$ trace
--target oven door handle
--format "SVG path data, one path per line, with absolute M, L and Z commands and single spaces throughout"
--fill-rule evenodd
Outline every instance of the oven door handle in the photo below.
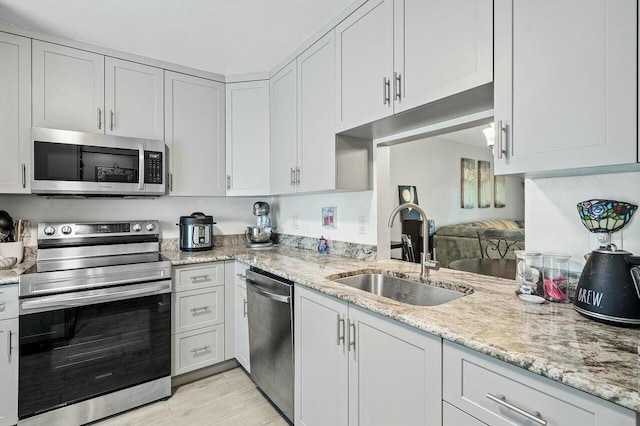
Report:
M 90 305 L 129 299 L 162 294 L 171 292 L 171 280 L 164 280 L 151 284 L 147 283 L 120 287 L 115 287 L 97 290 L 67 293 L 56 295 L 47 296 L 24 300 L 20 302 L 20 315 L 63 309 L 80 307 Z

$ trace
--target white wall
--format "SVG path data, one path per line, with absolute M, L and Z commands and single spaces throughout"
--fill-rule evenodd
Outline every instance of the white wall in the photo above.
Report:
M 640 172 L 582 176 L 525 180 L 526 204 L 525 214 L 527 250 L 566 252 L 575 260 L 583 262 L 583 255 L 593 249 L 594 244 L 592 234 L 582 225 L 577 212 L 576 204 L 584 200 L 603 198 L 629 202 L 640 206 Z M 622 248 L 640 256 L 640 218 L 634 216 L 624 230 L 613 234 L 615 244 L 621 242 Z M 637 211 L 636 216 L 640 215 Z
M 274 223 L 280 233 L 318 238 L 322 236 L 328 239 L 375 245 L 377 244 L 377 229 L 375 191 L 333 193 L 309 195 L 302 195 L 279 197 L 273 200 L 272 207 L 274 214 Z M 333 207 L 337 207 L 337 226 L 335 230 L 322 228 L 321 215 L 322 207 Z M 360 233 L 358 221 L 359 216 L 365 216 L 365 233 Z M 298 228 L 294 228 L 294 216 L 298 216 Z
M 177 224 L 181 215 L 189 215 L 193 212 L 200 211 L 212 216 L 217 223 L 214 229 L 215 235 L 244 233 L 246 226 L 255 224 L 255 218 L 252 213 L 252 206 L 256 199 L 250 198 L 178 197 L 164 197 L 156 199 L 93 199 L 79 200 L 45 199 L 30 195 L 0 195 L 0 210 L 6 210 L 15 219 L 21 218 L 30 220 L 34 226 L 39 222 L 132 220 L 139 219 L 158 219 L 161 223 L 162 238 L 177 238 L 179 234 Z M 26 245 L 36 245 L 35 232 L 32 232 L 32 237 Z
M 435 219 L 437 227 L 452 224 L 491 219 L 513 219 L 520 220 L 524 218 L 524 189 L 521 178 L 507 177 L 506 182 L 507 187 L 506 208 L 494 208 L 493 204 L 488 208 L 461 209 L 460 204 L 460 159 L 467 158 L 493 162 L 491 151 L 486 146 L 480 147 L 440 138 L 428 138 L 392 146 L 390 157 L 390 181 L 393 206 L 397 206 L 399 201 L 397 185 L 413 185 L 417 187 L 419 205 L 423 207 L 429 219 Z M 391 240 L 400 240 L 401 230 L 400 220 L 396 219 L 391 235 Z

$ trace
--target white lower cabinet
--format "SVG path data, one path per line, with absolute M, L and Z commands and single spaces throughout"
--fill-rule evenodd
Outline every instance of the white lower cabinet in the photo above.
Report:
M 235 357 L 237 360 L 247 372 L 251 372 L 250 365 L 249 333 L 248 330 L 248 309 L 246 283 L 246 272 L 250 266 L 236 261 L 235 266 L 235 294 L 234 300 L 235 310 Z
M 0 426 L 5 426 L 16 425 L 18 418 L 18 327 L 18 285 L 6 285 L 0 287 Z
M 448 403 L 443 401 L 443 425 L 456 426 L 482 426 L 487 425 L 466 413 L 460 410 Z
M 506 363 L 455 344 L 445 341 L 443 347 L 443 397 L 445 401 L 488 425 L 541 424 L 553 425 L 632 426 L 636 425 L 636 415 L 633 411 L 526 371 Z M 443 425 L 478 424 L 471 421 L 457 422 L 461 415 L 451 416 L 449 412 Z
M 441 339 L 409 328 L 396 322 L 300 286 L 295 287 L 295 375 L 296 379 L 295 404 L 295 423 L 302 425 L 384 425 L 395 424 L 432 425 L 442 423 L 441 370 Z
M 173 303 L 172 312 L 172 376 L 176 376 L 221 362 L 225 360 L 225 266 L 223 262 L 192 266 L 176 267 L 173 271 L 174 292 L 172 296 Z

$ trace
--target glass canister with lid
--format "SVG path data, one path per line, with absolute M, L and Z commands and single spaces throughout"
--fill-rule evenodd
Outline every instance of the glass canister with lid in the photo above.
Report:
M 522 294 L 542 296 L 544 292 L 543 287 L 543 257 L 542 253 L 536 252 L 528 252 L 523 250 L 515 251 L 517 261 L 515 282 L 516 282 L 515 294 Z

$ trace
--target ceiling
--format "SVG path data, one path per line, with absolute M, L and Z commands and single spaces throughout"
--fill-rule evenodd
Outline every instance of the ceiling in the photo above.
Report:
M 51 34 L 212 72 L 228 75 L 270 70 L 353 1 L 351 0 L 104 0 L 0 0 L 0 21 Z

